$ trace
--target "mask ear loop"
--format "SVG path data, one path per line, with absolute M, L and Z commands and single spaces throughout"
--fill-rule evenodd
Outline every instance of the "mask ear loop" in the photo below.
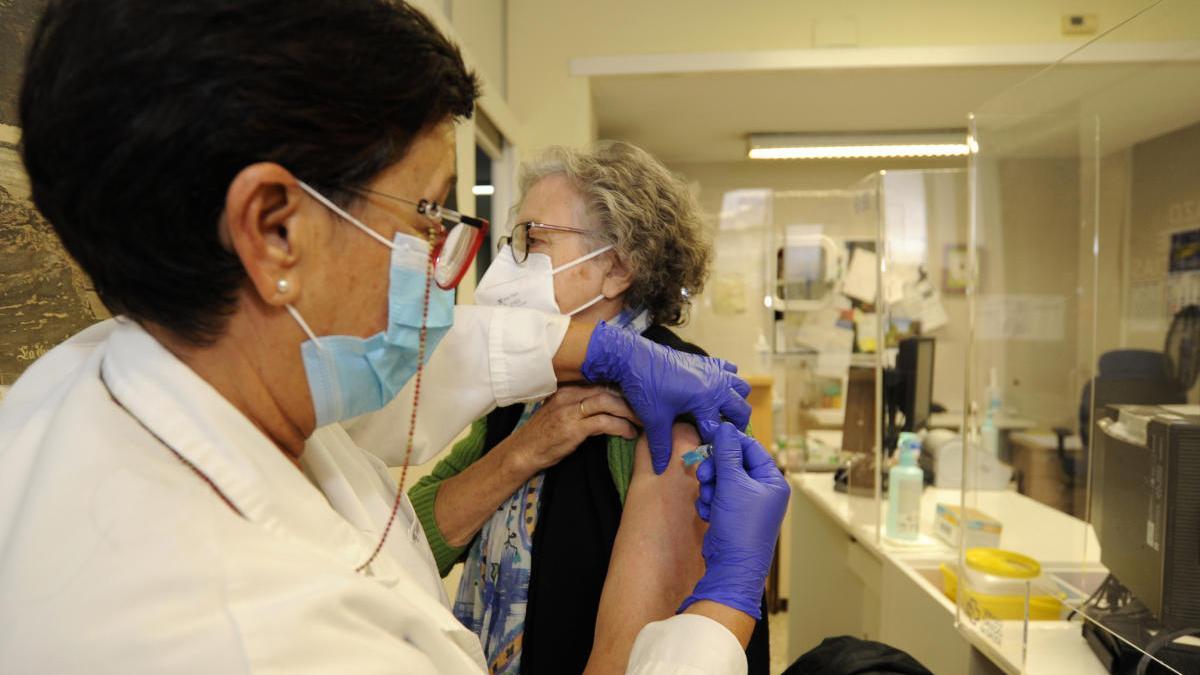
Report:
M 550 275 L 553 275 L 584 263 L 615 248 L 611 244 L 600 248 L 552 270 Z M 568 318 L 584 311 L 605 299 L 604 295 L 600 294 L 584 304 L 567 313 Z
M 585 303 L 579 307 L 567 313 L 567 317 L 572 317 L 584 311 L 607 298 L 602 293 L 591 300 Z
M 318 348 L 323 348 L 321 342 L 306 322 L 292 304 L 289 303 L 285 305 L 285 309 L 299 325 L 303 331 Z
M 355 569 L 355 573 L 363 573 L 375 559 L 382 549 L 390 532 L 403 498 L 407 472 L 411 458 L 414 442 L 414 436 L 419 403 L 423 370 L 426 352 L 427 324 L 431 291 L 433 280 L 434 258 L 433 243 L 436 233 L 431 229 L 427 234 L 430 244 L 430 252 L 427 261 L 423 308 L 419 337 L 418 364 L 414 379 L 414 389 L 412 409 L 407 435 L 406 448 L 400 479 L 391 513 L 383 532 L 375 548 L 367 559 Z
M 367 226 L 356 218 L 311 187 L 302 181 L 298 180 L 296 184 L 310 196 L 342 218 L 346 220 L 366 234 L 388 247 L 394 249 L 395 245 L 390 241 L 377 232 Z
M 551 274 L 553 275 L 577 266 L 613 249 L 615 247 L 611 244 L 600 248 L 576 259 L 551 270 Z

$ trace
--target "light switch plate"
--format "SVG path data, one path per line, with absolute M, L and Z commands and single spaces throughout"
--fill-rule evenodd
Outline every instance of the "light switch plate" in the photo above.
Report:
M 1088 35 L 1097 33 L 1099 23 L 1097 14 L 1067 14 L 1062 16 L 1062 33 L 1065 35 Z

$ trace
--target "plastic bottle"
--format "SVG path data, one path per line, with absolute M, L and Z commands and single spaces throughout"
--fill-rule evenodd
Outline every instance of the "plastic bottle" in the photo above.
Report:
M 898 444 L 899 463 L 890 469 L 888 492 L 889 506 L 886 527 L 886 534 L 889 538 L 908 541 L 918 540 L 921 499 L 923 488 L 923 472 L 917 465 L 921 444 L 919 437 L 910 432 L 901 432 Z
M 1001 405 L 996 369 L 990 369 L 989 385 L 987 391 L 987 407 L 984 419 L 981 425 L 981 443 L 984 451 L 995 457 L 999 457 L 999 431 L 996 425 L 996 418 L 1000 412 Z
M 986 392 L 987 396 L 988 411 L 998 416 L 1002 407 L 1001 393 L 998 381 L 996 368 L 992 367 L 989 372 L 989 384 Z

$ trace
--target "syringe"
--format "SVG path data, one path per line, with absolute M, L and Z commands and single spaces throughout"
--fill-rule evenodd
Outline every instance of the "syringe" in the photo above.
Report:
M 689 467 L 698 464 L 711 455 L 712 449 L 712 444 L 703 444 L 693 450 L 686 453 L 681 457 L 685 467 Z

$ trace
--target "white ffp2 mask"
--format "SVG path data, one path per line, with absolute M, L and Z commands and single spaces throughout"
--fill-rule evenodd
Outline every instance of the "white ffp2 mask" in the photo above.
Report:
M 599 294 L 584 304 L 567 312 L 561 310 L 555 298 L 553 276 L 590 260 L 612 249 L 613 245 L 607 245 L 556 268 L 552 266 L 551 258 L 543 253 L 529 253 L 524 263 L 519 264 L 515 262 L 510 246 L 506 245 L 496 256 L 480 281 L 475 291 L 476 304 L 487 306 L 521 307 L 553 314 L 575 315 L 603 300 L 606 296 Z

